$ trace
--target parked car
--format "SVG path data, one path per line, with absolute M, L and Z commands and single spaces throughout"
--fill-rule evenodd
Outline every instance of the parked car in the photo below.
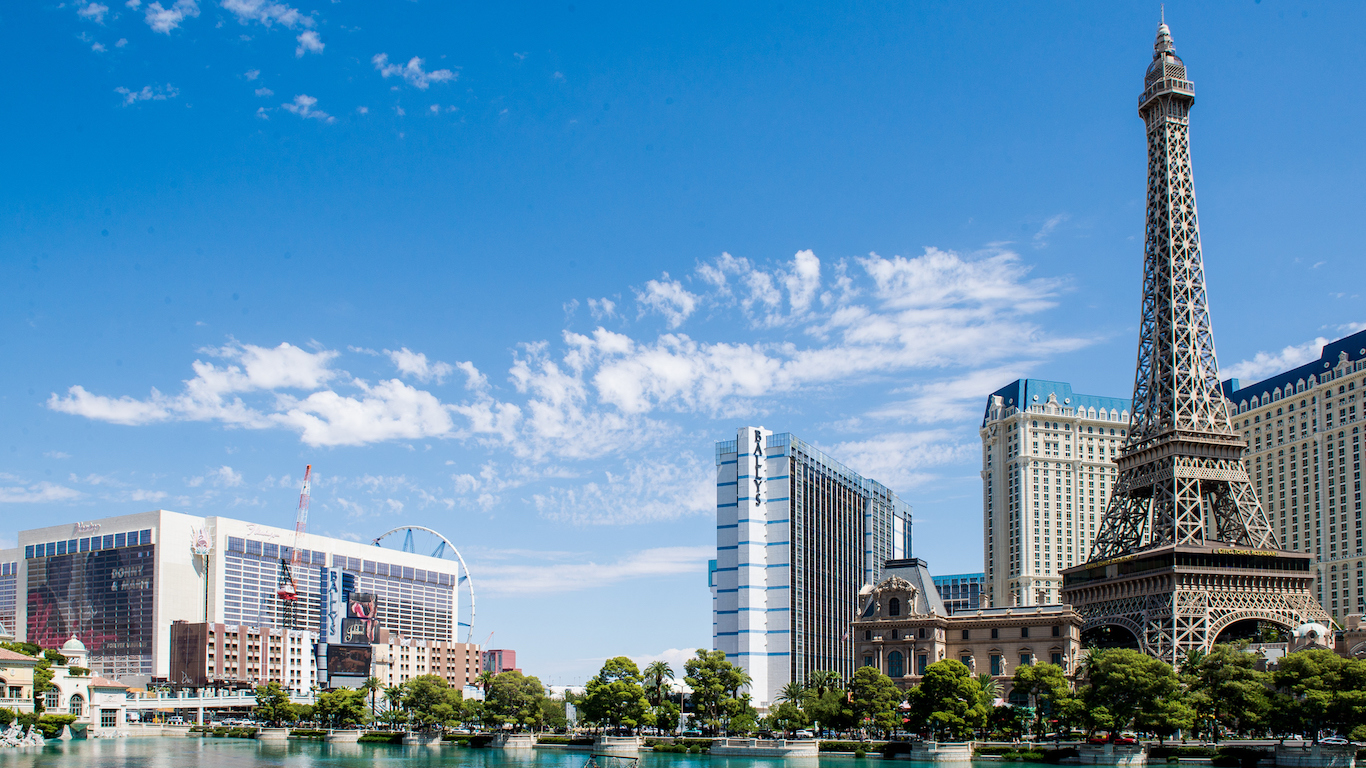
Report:
M 681 736 L 687 738 L 700 738 L 704 734 L 699 730 L 694 729 L 684 730 Z
M 1339 736 L 1330 736 L 1320 740 L 1320 743 L 1331 745 L 1346 745 L 1350 743 L 1349 740 Z
M 809 730 L 802 729 L 795 732 L 794 734 L 794 738 L 799 739 L 810 739 L 814 738 L 813 732 Z

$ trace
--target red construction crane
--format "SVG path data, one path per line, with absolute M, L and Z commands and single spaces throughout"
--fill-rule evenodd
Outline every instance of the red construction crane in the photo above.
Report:
M 298 598 L 297 586 L 294 577 L 294 568 L 302 564 L 301 557 L 301 546 L 307 523 L 310 494 L 311 465 L 307 465 L 303 480 L 296 518 L 296 531 L 289 559 L 281 557 L 277 590 L 277 598 L 283 602 L 284 616 L 284 627 L 294 629 L 294 604 Z

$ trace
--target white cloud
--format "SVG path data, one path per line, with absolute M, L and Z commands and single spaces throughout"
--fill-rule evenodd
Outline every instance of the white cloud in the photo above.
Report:
M 444 382 L 445 377 L 449 375 L 455 370 L 454 366 L 444 362 L 429 362 L 425 354 L 411 351 L 404 347 L 397 351 L 384 349 L 384 353 L 388 356 L 399 371 L 423 382 L 435 381 L 439 384 Z
M 451 70 L 443 69 L 428 72 L 423 69 L 423 59 L 416 57 L 411 58 L 406 65 L 390 64 L 386 53 L 380 53 L 371 58 L 376 70 L 386 79 L 392 76 L 400 76 L 404 81 L 413 86 L 423 90 L 427 89 L 431 83 L 454 81 L 458 75 Z
M 300 94 L 295 97 L 293 102 L 282 104 L 281 108 L 307 119 L 317 119 L 330 124 L 335 122 L 335 118 L 323 111 L 314 108 L 318 100 L 305 94 Z
M 158 503 L 167 498 L 168 494 L 163 491 L 149 491 L 141 489 L 136 489 L 129 494 L 129 500 L 134 501 L 146 501 Z
M 690 296 L 687 310 L 739 308 L 761 332 L 706 342 L 675 331 L 640 338 L 599 327 L 587 334 L 566 329 L 555 346 L 544 340 L 519 345 L 506 374 L 514 392 L 498 391 L 473 363 L 444 364 L 406 347 L 384 353 L 405 377 L 418 382 L 443 380 L 458 370 L 466 376 L 464 399 L 448 402 L 397 379 L 369 383 L 333 369 L 335 352 L 310 353 L 285 343 L 274 350 L 233 343 L 211 353 L 225 363 L 194 361 L 195 375 L 176 396 L 153 391 L 146 399 L 94 395 L 78 385 L 48 400 L 51 409 L 121 424 L 200 420 L 236 427 L 294 429 L 306 445 L 359 445 L 382 441 L 451 438 L 506 452 L 525 464 L 544 468 L 555 461 L 625 454 L 680 438 L 679 413 L 749 418 L 803 394 L 821 397 L 858 387 L 901 385 L 901 400 L 868 408 L 862 422 L 938 423 L 972 418 L 983 394 L 1055 354 L 1084 347 L 1088 339 L 1044 334 L 1031 317 L 1053 306 L 1065 282 L 1033 278 L 1013 253 L 997 250 L 969 257 L 930 248 L 916 258 L 876 256 L 822 266 L 813 254 L 801 253 L 774 268 L 763 268 L 725 255 L 698 266 L 694 283 L 707 288 Z M 705 489 L 708 472 L 689 456 L 652 479 L 628 468 L 539 489 L 533 501 L 544 516 L 580 523 L 618 523 L 698 513 L 709 506 Z M 918 483 L 922 467 L 963 450 L 933 433 L 894 435 L 915 462 L 898 464 L 891 476 Z M 500 499 L 498 485 L 467 473 L 459 493 L 486 508 Z M 682 283 L 665 277 L 650 288 L 657 297 L 678 296 Z M 270 378 L 261 359 L 278 358 L 280 372 Z M 760 272 L 780 298 L 769 302 Z M 848 427 L 861 418 L 831 414 Z
M 347 397 L 330 390 L 317 392 L 304 399 L 290 402 L 283 413 L 274 415 L 272 420 L 300 432 L 302 441 L 311 446 L 359 445 L 397 439 L 417 439 L 450 435 L 454 427 L 449 410 L 431 393 L 411 387 L 394 378 L 371 386 L 357 380 L 352 383 L 362 391 L 361 397 Z
M 964 440 L 964 434 L 945 429 L 917 432 L 889 433 L 866 439 L 842 442 L 826 449 L 828 453 L 866 477 L 874 478 L 885 485 L 899 489 L 912 488 L 934 478 L 931 468 L 969 460 L 980 451 L 980 445 Z
M 496 595 L 549 594 L 598 589 L 626 581 L 673 575 L 705 573 L 707 560 L 715 554 L 714 547 L 706 546 L 680 547 L 646 549 L 625 556 L 612 563 L 573 562 L 556 562 L 561 558 L 555 557 L 548 562 L 509 564 L 498 562 L 480 562 L 475 569 L 481 576 L 480 588 L 483 593 Z
M 607 471 L 601 481 L 591 481 L 573 488 L 556 487 L 532 497 L 537 510 L 548 519 L 577 524 L 606 524 L 615 525 L 664 521 L 713 512 L 716 504 L 715 475 L 713 468 L 703 464 L 692 452 L 685 452 L 678 457 L 677 463 L 657 460 L 646 463 L 633 463 L 622 473 Z
M 141 6 L 141 0 L 128 0 L 125 4 L 126 7 L 136 10 Z
M 650 311 L 659 313 L 665 317 L 670 328 L 678 328 L 697 307 L 697 297 L 685 289 L 679 281 L 670 279 L 668 273 L 664 273 L 661 280 L 651 280 L 647 282 L 644 291 L 636 290 L 636 299 L 641 308 L 641 316 Z
M 41 482 L 36 484 L 13 486 L 0 486 L 0 503 L 41 503 L 69 501 L 82 497 L 84 494 L 74 489 L 46 482 Z
M 102 44 L 97 42 L 92 44 L 91 49 L 95 52 L 102 52 L 106 51 L 106 47 Z
M 242 475 L 227 465 L 223 465 L 217 469 L 210 472 L 208 476 L 214 485 L 221 487 L 238 487 L 243 485 Z
M 154 31 L 169 35 L 171 31 L 179 27 L 182 21 L 188 17 L 196 17 L 200 14 L 196 0 L 176 0 L 170 8 L 164 8 L 160 2 L 152 2 L 146 6 L 145 21 Z M 138 6 L 129 5 L 134 9 Z
M 260 73 L 260 69 L 253 69 L 246 72 L 244 76 L 249 81 L 254 81 L 259 77 Z
M 321 41 L 318 33 L 312 30 L 308 30 L 301 33 L 297 38 L 298 46 L 296 49 L 296 57 L 301 58 L 307 53 L 316 53 L 320 54 L 324 51 L 325 44 Z
M 162 101 L 178 96 L 178 90 L 168 83 L 165 87 L 147 85 L 138 91 L 134 91 L 124 87 L 115 88 L 115 92 L 121 94 L 123 98 L 123 106 L 129 106 L 142 101 Z
M 1040 228 L 1034 235 L 1032 239 L 1034 248 L 1042 248 L 1047 246 L 1049 237 L 1058 226 L 1069 219 L 1068 214 L 1062 213 L 1053 216 L 1046 220 Z
M 121 38 L 116 41 L 115 46 L 117 48 L 122 48 L 126 46 L 128 42 L 126 38 Z
M 238 21 L 244 25 L 254 21 L 268 27 L 278 24 L 291 29 L 297 26 L 311 27 L 314 23 L 312 18 L 303 14 L 298 10 L 285 4 L 266 0 L 221 0 L 221 6 L 235 15 Z
M 1277 352 L 1258 351 L 1251 360 L 1243 360 L 1221 369 L 1221 378 L 1239 378 L 1243 386 L 1267 377 L 1305 364 L 1320 358 L 1322 349 L 1331 340 L 1324 337 L 1319 337 L 1301 344 L 1288 346 Z
M 71 458 L 71 455 L 67 453 L 59 451 L 50 451 L 43 454 L 45 457 L 53 459 L 64 459 Z
M 618 317 L 615 310 L 616 306 L 615 302 L 605 297 L 600 299 L 588 298 L 587 302 L 590 312 L 594 319 L 599 321 Z
M 274 91 L 266 87 L 262 87 L 255 89 L 254 94 L 259 97 L 269 97 L 274 95 Z
M 104 17 L 109 10 L 109 7 L 97 2 L 91 2 L 77 8 L 77 14 L 83 18 L 102 25 L 104 21 Z
M 948 421 L 964 421 L 980 415 L 985 393 L 998 389 L 1002 384 L 1024 376 L 1030 366 L 1027 361 L 1004 366 L 980 369 L 952 379 L 940 379 L 914 384 L 906 390 L 911 395 L 909 399 L 891 402 L 871 409 L 867 415 L 874 420 L 890 420 L 901 423 L 940 423 Z
M 357 106 L 356 110 L 358 114 L 368 114 L 369 110 L 367 106 Z
M 651 663 L 658 661 L 664 661 L 675 672 L 675 687 L 683 686 L 686 691 L 691 692 L 691 688 L 684 683 L 685 668 L 684 663 L 697 657 L 697 649 L 685 649 L 671 648 L 656 654 L 645 654 L 631 655 L 630 657 L 637 665 L 642 670 Z

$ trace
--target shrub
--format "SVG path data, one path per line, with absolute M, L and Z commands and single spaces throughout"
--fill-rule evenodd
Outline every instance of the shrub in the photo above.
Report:
M 43 714 L 38 720 L 37 724 L 44 738 L 50 739 L 59 736 L 64 726 L 69 725 L 75 722 L 77 718 L 75 715 L 69 715 Z
M 315 729 L 295 729 L 290 732 L 290 736 L 301 738 L 323 738 L 328 731 Z
M 378 743 L 401 744 L 404 736 L 403 732 L 372 732 L 363 733 L 359 738 L 357 742 L 364 743 Z
M 855 749 L 854 756 L 857 758 L 866 758 L 866 753 L 863 748 Z
M 828 740 L 823 740 L 819 742 L 819 751 L 824 752 L 854 752 L 863 749 L 868 745 L 864 742 Z

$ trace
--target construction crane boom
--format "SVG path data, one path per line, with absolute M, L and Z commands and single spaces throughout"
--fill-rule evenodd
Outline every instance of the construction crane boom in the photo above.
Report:
M 289 559 L 281 558 L 277 591 L 277 598 L 283 602 L 285 628 L 293 628 L 294 620 L 294 604 L 298 598 L 298 590 L 294 575 L 294 568 L 302 564 L 300 549 L 306 529 L 310 496 L 311 465 L 307 465 L 303 481 L 296 517 L 295 535 Z

